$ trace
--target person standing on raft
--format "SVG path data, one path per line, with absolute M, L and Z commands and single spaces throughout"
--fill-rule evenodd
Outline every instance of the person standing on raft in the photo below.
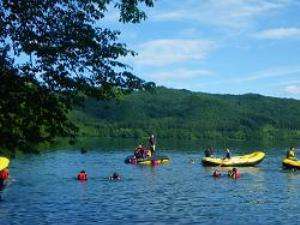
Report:
M 295 148 L 294 147 L 290 147 L 290 148 L 287 152 L 286 158 L 288 159 L 295 160 L 296 159 Z
M 223 159 L 231 159 L 231 153 L 228 147 L 227 149 L 226 147 L 225 151 L 225 155 Z
M 150 149 L 152 157 L 155 153 L 156 147 L 156 139 L 154 135 L 155 134 L 151 134 L 151 136 L 150 136 L 148 141 L 148 145 Z

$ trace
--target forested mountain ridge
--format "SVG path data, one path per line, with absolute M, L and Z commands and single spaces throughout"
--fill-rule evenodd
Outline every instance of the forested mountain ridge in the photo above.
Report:
M 127 137 L 138 138 L 145 137 L 152 132 L 156 134 L 161 138 L 174 138 L 182 140 L 260 140 L 272 141 L 277 140 L 296 139 L 300 138 L 300 101 L 292 99 L 284 99 L 264 96 L 255 94 L 235 95 L 224 95 L 200 93 L 183 90 L 169 89 L 162 87 L 157 87 L 153 93 L 143 91 L 139 91 L 124 97 L 119 101 L 97 101 L 90 98 L 86 99 L 84 108 L 78 108 L 72 112 L 70 116 L 81 129 L 80 136 L 115 137 Z

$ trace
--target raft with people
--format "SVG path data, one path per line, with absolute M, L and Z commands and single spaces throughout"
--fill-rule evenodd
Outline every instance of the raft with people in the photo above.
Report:
M 291 147 L 287 152 L 286 158 L 282 160 L 283 167 L 287 168 L 288 169 L 300 169 L 300 160 L 297 160 L 296 156 L 295 149 L 294 147 Z
M 264 158 L 265 157 L 265 153 L 261 151 L 254 151 L 253 153 L 245 155 L 240 156 L 236 156 L 225 158 L 218 158 L 213 156 L 205 157 L 202 160 L 202 164 L 205 166 L 218 166 L 229 167 L 254 166 L 261 162 Z
M 157 165 L 168 163 L 170 159 L 166 156 L 160 156 L 156 154 L 156 140 L 154 135 L 152 134 L 149 138 L 148 143 L 148 147 L 144 147 L 144 146 L 140 144 L 135 150 L 133 155 L 128 156 L 125 160 L 125 163 L 131 164 L 150 165 L 154 166 Z

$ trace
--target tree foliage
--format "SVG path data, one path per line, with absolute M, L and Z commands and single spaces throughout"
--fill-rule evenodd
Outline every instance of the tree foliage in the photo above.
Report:
M 197 140 L 200 142 L 215 141 L 213 142 L 231 141 L 256 141 L 273 143 L 295 139 L 300 139 L 300 101 L 289 99 L 281 99 L 252 94 L 236 96 L 232 95 L 216 95 L 192 92 L 184 90 L 175 90 L 158 87 L 153 94 L 146 92 L 140 91 L 126 97 L 120 102 L 109 102 L 103 101 L 97 102 L 92 99 L 87 99 L 84 110 L 76 110 L 72 112 L 72 119 L 82 127 L 82 135 L 86 135 L 102 137 L 123 137 L 138 138 L 147 137 L 150 133 L 155 132 L 159 138 L 173 139 L 173 141 L 180 140 Z
M 66 115 L 78 101 L 78 95 L 84 95 L 93 96 L 99 99 L 115 98 L 119 93 L 126 93 L 138 89 L 146 89 L 153 86 L 153 83 L 147 83 L 131 73 L 127 65 L 121 62 L 119 58 L 137 54 L 118 41 L 119 32 L 101 26 L 101 21 L 108 13 L 108 8 L 112 6 L 120 10 L 120 21 L 126 23 L 137 23 L 146 18 L 145 12 L 140 9 L 142 4 L 149 7 L 153 6 L 153 0 L 122 0 L 116 1 L 106 0 L 4 0 L 0 2 L 0 55 L 1 59 L 0 78 L 1 83 L 0 108 L 0 147 L 12 149 L 19 147 L 26 149 L 29 145 L 53 138 L 58 135 L 74 135 L 76 128 L 68 119 Z

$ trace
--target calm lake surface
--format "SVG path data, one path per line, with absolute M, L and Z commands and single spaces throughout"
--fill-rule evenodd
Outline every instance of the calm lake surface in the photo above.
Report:
M 0 225 L 9 225 L 20 224 L 24 225 L 53 224 L 164 224 L 258 224 L 300 224 L 300 172 L 282 171 L 281 160 L 285 153 L 285 149 L 266 149 L 266 159 L 255 168 L 241 168 L 242 175 L 241 179 L 235 181 L 225 176 L 216 180 L 211 177 L 213 169 L 203 167 L 200 163 L 202 152 L 173 150 L 161 150 L 158 154 L 167 155 L 171 158 L 171 162 L 167 165 L 156 167 L 144 167 L 124 164 L 125 157 L 131 153 L 131 149 L 124 149 L 114 150 L 94 147 L 86 154 L 80 154 L 79 149 L 62 149 L 41 154 L 20 156 L 11 163 L 11 179 L 7 188 L 3 191 L 0 203 Z M 82 168 L 88 172 L 90 179 L 86 182 L 78 182 L 73 178 Z M 119 172 L 125 178 L 120 182 L 109 181 L 105 178 L 115 171 Z M 234 154 L 239 154 L 249 150 L 237 150 Z M 196 164 L 190 164 L 189 159 L 196 159 Z

